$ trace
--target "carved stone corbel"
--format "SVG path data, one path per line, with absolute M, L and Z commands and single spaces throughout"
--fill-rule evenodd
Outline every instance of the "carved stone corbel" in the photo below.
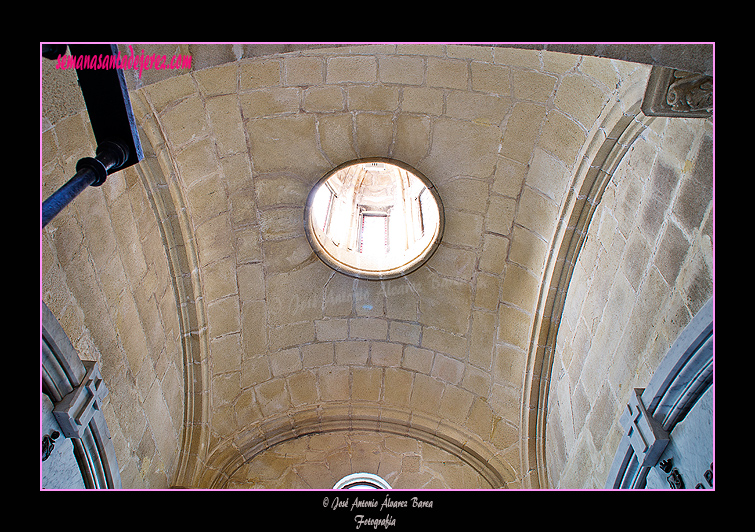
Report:
M 670 68 L 654 66 L 651 71 L 641 109 L 646 116 L 693 118 L 707 118 L 712 116 L 713 102 L 713 80 L 712 76 L 702 74 L 687 72 Z

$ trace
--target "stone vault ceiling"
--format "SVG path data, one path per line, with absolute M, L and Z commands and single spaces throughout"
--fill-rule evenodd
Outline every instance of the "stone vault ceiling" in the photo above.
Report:
M 229 62 L 136 87 L 130 94 L 146 157 L 127 179 L 142 183 L 154 221 L 134 227 L 134 238 L 142 243 L 156 226 L 168 258 L 158 275 L 170 278 L 184 376 L 176 385 L 184 395 L 180 427 L 175 436 L 175 460 L 167 465 L 174 485 L 208 487 L 269 486 L 280 479 L 273 466 L 299 471 L 289 487 L 327 487 L 352 467 L 327 467 L 343 449 L 353 449 L 352 462 L 367 464 L 377 456 L 386 456 L 381 474 L 396 487 L 537 487 L 540 372 L 547 346 L 555 342 L 549 320 L 565 289 L 559 278 L 571 249 L 569 241 L 592 196 L 590 168 L 610 164 L 616 139 L 638 127 L 635 118 L 649 72 L 647 65 L 551 52 L 466 46 L 386 45 L 311 49 Z M 428 263 L 406 277 L 383 282 L 354 279 L 335 272 L 317 260 L 304 235 L 303 208 L 309 189 L 332 168 L 347 161 L 367 157 L 393 158 L 415 167 L 436 185 L 445 207 L 446 223 L 443 242 Z M 405 448 L 421 449 L 424 462 L 438 464 L 443 454 L 463 472 L 456 481 L 437 466 L 432 474 L 397 477 Z

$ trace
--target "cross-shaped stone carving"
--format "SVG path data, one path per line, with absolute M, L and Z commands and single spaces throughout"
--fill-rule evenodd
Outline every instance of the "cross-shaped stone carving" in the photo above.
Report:
M 628 404 L 619 421 L 625 431 L 625 435 L 629 440 L 641 467 L 651 467 L 657 462 L 669 441 L 669 435 L 661 426 L 646 410 L 642 401 L 641 396 L 643 389 L 635 388 Z
M 53 411 L 64 435 L 68 438 L 80 438 L 95 412 L 101 409 L 103 401 L 109 392 L 105 385 L 98 366 L 96 362 L 82 361 L 87 371 L 85 376 L 79 385 L 62 399 L 55 407 Z

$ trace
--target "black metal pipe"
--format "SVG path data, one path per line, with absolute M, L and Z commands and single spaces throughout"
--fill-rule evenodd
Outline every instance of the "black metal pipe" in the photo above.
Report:
M 43 202 L 42 215 L 42 224 L 43 228 L 64 208 L 77 196 L 84 190 L 90 186 L 99 186 L 105 182 L 107 175 L 120 168 L 128 158 L 128 150 L 120 143 L 106 142 L 98 146 L 96 158 L 83 158 L 78 161 L 76 168 L 77 172 L 75 176 Z

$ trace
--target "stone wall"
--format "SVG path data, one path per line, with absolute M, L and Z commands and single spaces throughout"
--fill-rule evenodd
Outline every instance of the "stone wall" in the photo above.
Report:
M 547 461 L 550 484 L 562 488 L 603 488 L 622 431 L 618 419 L 634 387 L 645 388 L 662 357 L 691 318 L 713 294 L 712 123 L 701 119 L 655 119 L 633 145 L 619 165 L 595 215 L 572 278 L 561 323 L 551 377 L 547 424 Z
M 132 167 L 109 177 L 103 186 L 86 190 L 43 230 L 41 236 L 41 295 L 66 332 L 81 358 L 98 362 L 110 393 L 105 400 L 104 412 L 116 451 L 123 486 L 131 488 L 164 488 L 169 486 L 177 464 L 184 421 L 184 362 L 176 299 L 162 235 L 156 222 L 154 211 L 137 169 Z M 76 112 L 60 119 L 42 133 L 42 197 L 47 197 L 74 175 L 77 159 L 94 156 L 95 145 L 86 113 Z

